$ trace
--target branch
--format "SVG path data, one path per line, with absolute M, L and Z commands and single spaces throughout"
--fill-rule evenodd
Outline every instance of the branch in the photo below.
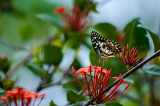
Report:
M 62 82 L 62 81 L 65 77 L 70 71 L 70 69 L 67 70 L 67 72 L 66 70 L 62 76 L 61 80 L 56 82 L 52 84 L 45 85 L 43 88 L 43 89 L 46 88 L 56 85 L 60 85 Z M 69 80 L 68 82 L 70 82 Z M 72 81 L 73 81 L 73 80 L 72 79 Z
M 27 49 L 23 47 L 15 44 L 6 40 L 5 40 L 1 38 L 0 39 L 0 43 L 4 44 L 4 45 L 9 47 L 10 48 L 14 50 L 25 50 Z
M 147 59 L 143 61 L 128 71 L 124 73 L 121 77 L 108 86 L 104 89 L 103 94 L 109 90 L 114 86 L 123 78 L 125 78 L 138 69 L 143 66 L 143 65 L 151 60 L 156 57 L 160 55 L 160 50 L 159 50 Z M 91 99 L 85 104 L 83 105 L 86 106 L 87 106 L 93 103 L 96 99 L 96 97 L 92 99 Z
M 31 53 L 25 58 L 17 65 L 12 69 L 7 72 L 5 78 L 3 79 L 7 79 L 11 77 L 17 70 L 19 68 L 30 60 L 33 56 L 33 54 Z M 16 49 L 25 49 L 25 48 L 18 46 L 14 44 L 10 43 L 9 42 L 4 40 L 0 38 L 0 42 L 11 48 Z M 56 36 L 49 37 L 45 42 L 49 43 L 57 37 L 59 35 L 54 35 Z M 41 44 L 38 46 L 40 47 L 43 45 Z
M 25 58 L 17 65 L 12 69 L 10 70 L 6 73 L 6 77 L 3 79 L 7 79 L 11 77 L 17 70 L 17 69 L 30 60 L 33 56 L 33 54 L 31 53 Z
M 51 79 L 55 71 L 57 70 L 58 66 L 56 66 L 52 71 L 50 74 L 47 72 L 46 73 L 45 77 L 44 77 L 39 85 L 36 90 L 36 92 L 38 92 L 44 88 L 49 80 Z M 50 70 L 51 65 L 49 68 Z

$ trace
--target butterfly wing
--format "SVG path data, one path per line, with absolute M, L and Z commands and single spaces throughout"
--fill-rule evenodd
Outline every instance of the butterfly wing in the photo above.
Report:
M 122 50 L 119 44 L 116 42 L 115 41 L 106 39 L 97 33 L 98 32 L 92 31 L 91 34 L 91 41 L 94 49 L 100 58 L 100 59 L 105 61 L 108 56 L 111 56 L 115 54 L 115 53 L 119 53 L 121 50 L 122 52 Z

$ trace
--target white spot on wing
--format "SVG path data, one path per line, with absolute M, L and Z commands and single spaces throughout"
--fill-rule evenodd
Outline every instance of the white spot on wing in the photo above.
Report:
M 108 54 L 109 52 L 109 50 L 106 50 L 105 53 Z

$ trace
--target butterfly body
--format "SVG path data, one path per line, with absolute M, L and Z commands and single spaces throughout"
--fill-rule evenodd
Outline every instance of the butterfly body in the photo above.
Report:
M 121 50 L 122 52 L 122 50 L 119 44 L 116 42 L 112 40 L 109 40 L 103 37 L 96 32 L 94 31 L 92 31 L 91 34 L 91 39 L 93 47 L 96 52 L 100 58 L 99 57 L 99 61 L 105 61 L 108 59 L 106 58 L 111 58 L 115 57 L 114 55 L 115 53 L 119 53 Z

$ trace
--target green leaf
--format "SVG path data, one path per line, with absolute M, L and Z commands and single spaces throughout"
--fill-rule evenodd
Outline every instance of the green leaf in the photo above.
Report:
M 9 71 L 11 63 L 11 62 L 7 60 L 3 60 L 1 56 L 0 59 L 0 70 L 5 73 Z
M 108 39 L 115 40 L 113 41 L 118 41 L 118 33 L 116 27 L 115 28 L 112 24 L 106 23 L 99 23 L 95 25 L 94 24 L 93 28 L 98 31 L 99 34 L 104 37 Z
M 160 40 L 158 36 L 159 35 L 157 35 L 149 30 L 147 30 L 149 33 L 151 37 L 154 44 L 154 52 L 158 51 L 159 49 L 160 51 Z
M 68 34 L 67 32 L 67 37 L 72 38 L 77 38 L 78 36 L 79 39 L 83 39 L 87 36 L 89 35 L 84 33 L 78 32 L 69 32 Z
M 32 66 L 34 65 L 28 64 L 27 63 L 26 67 L 35 74 L 35 75 L 40 77 L 41 79 L 44 78 L 45 74 L 45 71 L 44 71 L 37 67 Z
M 76 58 L 71 66 L 74 66 L 75 70 L 77 70 L 81 68 L 82 67 L 78 59 Z
M 76 49 L 81 45 L 81 41 L 77 38 L 69 38 L 66 43 L 67 46 L 71 48 Z
M 62 52 L 60 48 L 51 44 L 47 44 L 43 45 L 41 52 L 42 52 L 43 60 L 45 64 L 51 64 L 49 65 L 53 64 L 56 65 L 60 64 L 61 61 L 63 56 Z
M 149 41 L 147 37 L 146 36 L 146 28 L 145 30 L 142 26 L 141 28 L 141 23 L 140 23 L 138 18 L 136 19 L 135 19 L 131 22 L 128 24 L 127 25 L 124 29 L 125 35 L 125 44 L 126 44 L 128 43 L 130 48 L 130 50 L 133 46 L 138 47 L 139 52 L 138 53 L 141 57 L 145 57 L 148 53 L 149 49 Z
M 74 49 L 77 49 L 82 43 L 85 39 L 86 36 L 89 36 L 87 34 L 76 32 L 71 32 L 67 34 L 68 39 L 67 40 L 66 45 Z
M 90 50 L 89 56 L 91 64 L 94 66 L 94 65 L 98 65 L 98 62 L 99 56 L 98 56 L 93 48 L 93 46 Z
M 55 15 L 53 16 L 52 14 L 52 16 L 49 14 L 38 14 L 36 17 L 42 20 L 49 22 L 58 28 L 62 30 L 62 24 L 60 19 L 59 21 L 58 17 L 57 19 Z M 58 20 L 58 21 L 57 22 L 57 20 Z
M 68 106 L 83 106 L 84 103 L 78 102 L 75 103 Z
M 75 80 L 71 81 L 67 83 L 63 84 L 63 88 L 66 90 L 73 90 L 77 92 L 81 90 L 82 88 L 78 81 L 77 81 L 75 77 Z M 85 80 L 83 79 L 81 80 L 80 80 L 83 86 L 85 84 Z
M 69 102 L 70 103 L 75 103 L 76 102 L 85 100 L 85 97 L 81 95 L 79 95 L 74 92 L 70 90 L 67 92 L 67 99 Z
M 90 11 L 97 12 L 96 8 L 96 4 L 92 1 L 84 0 L 74 0 L 74 6 L 76 6 L 80 8 L 82 9 L 80 10 L 86 11 Z M 85 5 L 84 6 L 84 4 L 85 4 Z
M 10 80 L 3 80 L 3 89 L 6 91 L 11 89 L 15 86 L 15 82 L 14 82 Z
M 125 78 L 124 81 L 126 81 L 130 83 L 130 84 L 134 84 L 134 80 L 127 78 Z
M 0 97 L 4 96 L 5 94 L 4 88 L 3 90 L 0 86 Z
M 115 102 L 109 102 L 104 104 L 106 105 L 104 106 L 124 106 L 122 104 Z
M 160 67 L 156 65 L 146 65 L 142 68 L 143 70 L 143 71 L 149 74 L 156 75 L 160 76 Z
M 53 101 L 52 99 L 49 105 L 50 106 L 57 106 Z
M 20 38 L 21 36 L 22 40 L 26 41 L 27 40 L 31 38 L 34 34 L 34 27 L 31 25 L 26 25 L 22 27 L 19 29 Z

